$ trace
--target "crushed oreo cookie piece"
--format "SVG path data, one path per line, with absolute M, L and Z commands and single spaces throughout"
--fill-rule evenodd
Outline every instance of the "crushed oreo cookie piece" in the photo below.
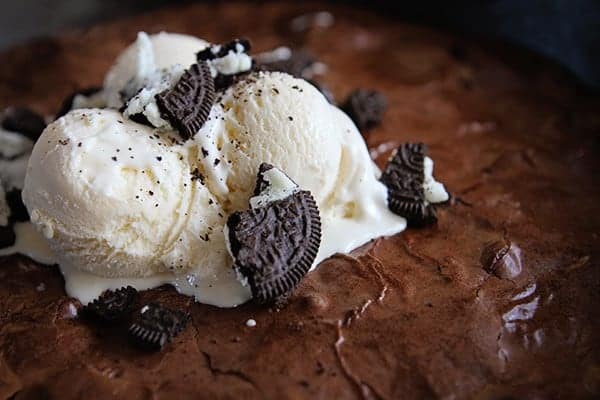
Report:
M 232 86 L 238 82 L 243 80 L 248 77 L 252 70 L 247 71 L 232 75 L 218 74 L 214 79 L 215 90 L 221 92 Z
M 268 188 L 269 184 L 264 178 L 264 173 L 274 168 L 274 166 L 270 164 L 266 163 L 262 163 L 259 167 L 259 169 L 255 186 L 255 189 L 253 193 L 253 196 L 257 196 L 262 192 Z
M 254 298 L 261 303 L 274 301 L 290 292 L 310 270 L 319 249 L 321 238 L 321 225 L 319 211 L 316 203 L 309 191 L 298 191 L 282 199 L 273 201 L 264 206 L 233 213 L 227 221 L 228 239 L 236 271 L 248 281 Z M 260 177 L 257 184 L 262 185 Z
M 123 319 L 129 316 L 133 311 L 138 294 L 137 290 L 131 286 L 127 286 L 114 290 L 106 290 L 97 298 L 84 307 L 84 312 L 105 321 L 114 321 Z
M 72 110 L 75 97 L 79 95 L 86 96 L 91 96 L 100 92 L 101 88 L 99 87 L 88 87 L 90 88 L 85 88 L 74 92 L 66 98 L 64 100 L 60 108 L 55 117 L 57 119 L 68 113 L 68 112 Z
M 161 117 L 169 121 L 172 126 L 176 128 L 183 139 L 188 139 L 193 137 L 204 124 L 207 119 L 215 99 L 215 94 L 214 81 L 211 75 L 208 65 L 205 61 L 201 61 L 193 65 L 185 72 L 176 85 L 172 89 L 164 91 L 156 95 L 155 99 L 161 114 Z
M 153 126 L 144 114 L 140 113 L 136 113 L 138 114 L 129 115 L 129 119 L 137 123 L 153 127 Z
M 46 126 L 44 119 L 41 115 L 30 109 L 25 107 L 10 107 L 5 109 L 1 117 L 1 127 L 7 130 L 20 133 L 32 140 L 36 141 L 44 130 Z
M 129 332 L 130 337 L 135 344 L 143 348 L 155 350 L 161 349 L 163 346 L 177 336 L 186 326 L 190 318 L 189 314 L 183 311 L 173 310 L 156 303 L 150 303 L 142 308 L 135 321 L 130 325 Z
M 383 115 L 387 107 L 387 101 L 384 95 L 377 91 L 362 89 L 357 89 L 350 94 L 342 106 L 342 110 L 346 112 L 358 127 L 361 132 L 369 129 L 377 125 L 382 121 Z
M 316 58 L 308 51 L 301 49 L 299 50 L 293 50 L 289 58 L 261 64 L 258 67 L 259 70 L 270 71 L 278 71 L 287 73 L 298 78 L 306 78 L 308 70 L 315 64 Z
M 248 53 L 251 49 L 251 44 L 249 40 L 245 39 L 241 39 L 237 38 L 225 44 L 221 45 L 211 45 L 202 50 L 196 54 L 198 61 L 206 61 L 213 60 L 219 58 L 225 57 L 230 51 L 237 52 L 241 52 Z
M 29 215 L 27 209 L 22 200 L 21 194 L 21 190 L 15 189 L 6 192 L 6 201 L 11 211 L 10 218 L 11 223 L 20 222 L 24 222 L 29 221 Z
M 437 222 L 435 207 L 426 201 L 423 187 L 424 177 L 424 160 L 427 149 L 423 143 L 407 143 L 400 146 L 393 155 L 382 174 L 380 180 L 388 188 L 388 206 L 391 211 L 407 219 L 409 226 L 423 226 Z
M 197 53 L 197 61 L 206 61 L 211 70 L 216 91 L 223 91 L 244 78 L 254 69 L 254 63 L 248 54 L 251 49 L 251 44 L 249 40 L 245 39 L 236 39 L 222 45 L 212 45 Z M 234 57 L 225 61 L 224 57 L 233 57 Z M 240 57 L 237 61 L 233 61 L 236 57 Z M 223 59 L 224 62 L 218 59 Z

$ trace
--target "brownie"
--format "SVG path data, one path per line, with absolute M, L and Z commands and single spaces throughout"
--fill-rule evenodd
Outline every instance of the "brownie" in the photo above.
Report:
M 403 142 L 425 142 L 435 163 L 436 176 L 452 194 L 450 205 L 438 208 L 436 224 L 377 239 L 347 255 L 334 255 L 310 273 L 284 304 L 274 308 L 252 302 L 229 310 L 196 303 L 167 286 L 139 293 L 141 303 L 155 302 L 190 314 L 189 326 L 159 352 L 147 352 L 130 345 L 122 327 L 77 319 L 78 302 L 65 296 L 64 282 L 56 267 L 38 265 L 23 256 L 0 257 L 0 398 L 27 399 L 125 398 L 129 399 L 206 398 L 332 399 L 337 398 L 394 399 L 512 399 L 593 398 L 600 395 L 600 140 L 600 98 L 589 93 L 556 65 L 522 50 L 403 23 L 370 10 L 320 2 L 241 3 L 233 1 L 173 7 L 42 40 L 3 52 L 0 67 L 0 108 L 22 103 L 46 114 L 54 114 L 64 98 L 78 88 L 97 86 L 118 53 L 142 30 L 189 33 L 216 42 L 249 36 L 257 52 L 284 45 L 310 50 L 328 69 L 318 77 L 341 100 L 358 87 L 380 90 L 388 101 L 383 122 L 365 135 L 374 160 L 383 168 L 391 151 Z M 307 13 L 326 10 L 333 14 L 333 24 L 319 26 Z

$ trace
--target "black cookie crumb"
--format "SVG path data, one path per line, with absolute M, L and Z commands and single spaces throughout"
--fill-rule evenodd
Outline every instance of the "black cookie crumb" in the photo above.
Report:
M 225 90 L 231 86 L 245 79 L 249 76 L 253 69 L 248 70 L 250 71 L 246 71 L 236 74 L 229 75 L 219 74 L 217 76 L 214 80 L 215 90 L 221 92 Z
M 56 114 L 55 119 L 57 119 L 68 113 L 72 109 L 73 105 L 74 98 L 78 95 L 89 96 L 93 95 L 99 92 L 102 89 L 99 87 L 90 87 L 88 88 L 81 89 L 72 93 L 72 94 L 65 98 L 59 110 Z
M 128 118 L 133 121 L 137 123 L 153 127 L 153 126 L 144 114 L 140 113 L 136 113 L 138 114 L 129 115 Z
M 389 161 L 379 180 L 388 188 L 388 206 L 391 211 L 406 218 L 410 226 L 424 226 L 437 222 L 435 207 L 425 201 L 425 196 L 423 187 L 424 173 L 424 160 L 427 149 L 423 143 L 407 143 L 400 146 Z
M 189 314 L 183 311 L 173 310 L 156 303 L 150 303 L 141 309 L 135 321 L 130 325 L 129 332 L 130 337 L 135 344 L 140 347 L 151 350 L 156 350 L 160 349 L 180 333 L 186 326 L 190 318 Z
M 35 142 L 44 130 L 46 126 L 44 119 L 41 115 L 30 109 L 25 107 L 10 107 L 4 110 L 2 117 L 1 125 L 4 129 L 22 134 Z
M 138 294 L 137 290 L 131 286 L 127 286 L 114 291 L 110 290 L 106 290 L 97 298 L 84 307 L 84 313 L 91 315 L 105 321 L 114 321 L 123 319 L 127 317 L 132 313 Z
M 229 241 L 234 261 L 234 268 L 247 279 L 254 298 L 261 303 L 274 301 L 294 289 L 310 269 L 316 257 L 321 241 L 321 225 L 318 207 L 309 191 L 299 191 L 281 200 L 277 200 L 263 207 L 233 213 L 228 219 Z
M 214 102 L 215 94 L 214 81 L 211 75 L 208 65 L 205 61 L 199 61 L 198 63 L 191 66 L 183 75 L 173 89 L 164 91 L 156 95 L 156 101 L 162 117 L 168 120 L 179 132 L 180 136 L 184 139 L 188 139 L 194 136 L 206 121 Z
M 384 95 L 377 91 L 361 89 L 357 89 L 350 94 L 342 106 L 342 109 L 347 113 L 357 126 L 361 132 L 369 129 L 377 125 L 382 121 L 383 115 L 387 107 L 387 101 Z

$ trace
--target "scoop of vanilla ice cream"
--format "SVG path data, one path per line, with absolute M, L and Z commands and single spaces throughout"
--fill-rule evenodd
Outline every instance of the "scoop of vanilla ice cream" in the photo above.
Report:
M 347 115 L 333 105 L 312 85 L 305 81 L 280 72 L 260 72 L 227 90 L 214 107 L 206 125 L 195 137 L 193 146 L 201 149 L 201 160 L 208 188 L 220 201 L 225 211 L 230 212 L 247 208 L 254 189 L 259 165 L 264 162 L 271 164 L 283 171 L 303 189 L 311 191 L 320 208 L 324 233 L 317 262 L 337 252 L 347 252 L 375 237 L 397 233 L 405 228 L 405 220 L 387 209 L 387 189 L 378 179 L 380 172 L 371 159 L 365 142 L 356 127 Z
M 263 162 L 271 163 L 286 173 L 302 188 L 311 191 L 318 203 L 322 204 L 334 188 L 342 155 L 341 134 L 332 117 L 335 111 L 318 90 L 304 80 L 294 78 L 288 74 L 275 72 L 267 72 L 257 74 L 229 89 L 217 103 L 210 118 L 212 126 L 196 135 L 194 143 L 209 154 L 204 165 L 209 188 L 223 203 L 227 211 L 246 209 L 253 190 L 259 165 Z M 214 167 L 216 158 L 221 161 Z
M 150 128 L 127 120 L 119 112 L 112 110 L 89 109 L 73 111 L 48 126 L 34 148 L 29 164 L 22 195 L 33 222 L 49 241 L 61 264 L 72 265 L 101 276 L 114 277 L 142 277 L 174 269 L 188 268 L 186 256 L 175 257 L 179 243 L 187 245 L 190 228 L 196 234 L 205 233 L 209 226 L 222 223 L 214 207 L 192 207 L 192 203 L 209 202 L 210 194 L 204 187 L 190 180 L 187 155 L 176 146 L 171 146 L 168 136 L 158 134 Z M 187 224 L 192 216 L 204 224 L 202 229 L 195 229 Z
M 140 31 L 137 41 L 133 43 L 121 53 L 107 74 L 104 81 L 104 93 L 108 107 L 119 109 L 123 104 L 120 93 L 131 79 L 142 79 L 156 70 L 170 67 L 177 64 L 186 69 L 196 61 L 196 53 L 208 46 L 207 42 L 193 36 L 162 32 L 151 36 Z

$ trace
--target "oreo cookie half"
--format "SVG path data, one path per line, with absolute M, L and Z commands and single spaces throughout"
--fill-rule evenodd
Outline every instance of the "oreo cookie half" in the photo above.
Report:
M 377 125 L 382 121 L 383 115 L 387 107 L 387 101 L 384 95 L 377 91 L 362 89 L 357 89 L 350 94 L 342 106 L 342 110 L 346 112 L 355 123 L 361 132 L 369 129 Z
M 248 281 L 254 298 L 261 302 L 274 301 L 290 292 L 309 271 L 316 257 L 321 241 L 321 225 L 319 212 L 316 202 L 309 191 L 300 190 L 296 187 L 290 194 L 286 189 L 279 188 L 272 196 L 276 199 L 265 204 L 259 201 L 260 206 L 244 211 L 232 213 L 227 222 L 227 237 L 230 251 L 233 257 L 235 270 Z M 263 164 L 259 171 L 256 190 L 262 198 L 268 198 L 273 184 L 266 175 L 268 171 L 274 171 L 280 174 L 278 180 L 285 180 L 286 176 L 282 172 L 267 164 Z M 283 193 L 288 195 L 282 198 L 276 198 Z
M 422 226 L 437 222 L 435 207 L 426 201 L 423 184 L 424 180 L 424 162 L 427 149 L 423 143 L 407 143 L 400 146 L 393 155 L 382 174 L 380 180 L 388 188 L 388 206 L 391 211 L 407 219 L 409 226 Z
M 170 309 L 156 303 L 149 303 L 143 307 L 134 323 L 132 323 L 129 329 L 129 335 L 136 345 L 148 349 L 156 350 L 161 348 L 180 333 L 186 326 L 190 317 L 186 312 Z
M 137 290 L 131 286 L 127 286 L 114 291 L 110 290 L 106 290 L 97 298 L 84 307 L 84 311 L 85 313 L 99 318 L 104 321 L 114 321 L 122 319 L 128 316 L 132 313 L 138 294 Z
M 172 89 L 166 90 L 156 95 L 155 99 L 161 114 L 161 117 L 169 121 L 173 127 L 177 128 L 182 139 L 188 139 L 194 136 L 206 121 L 214 102 L 215 94 L 214 82 L 208 64 L 204 61 L 200 61 L 196 64 L 193 64 L 182 76 L 178 82 Z
M 7 130 L 20 133 L 32 140 L 36 141 L 44 130 L 46 126 L 44 119 L 41 115 L 30 109 L 25 107 L 10 107 L 5 109 L 1 117 L 1 127 Z

